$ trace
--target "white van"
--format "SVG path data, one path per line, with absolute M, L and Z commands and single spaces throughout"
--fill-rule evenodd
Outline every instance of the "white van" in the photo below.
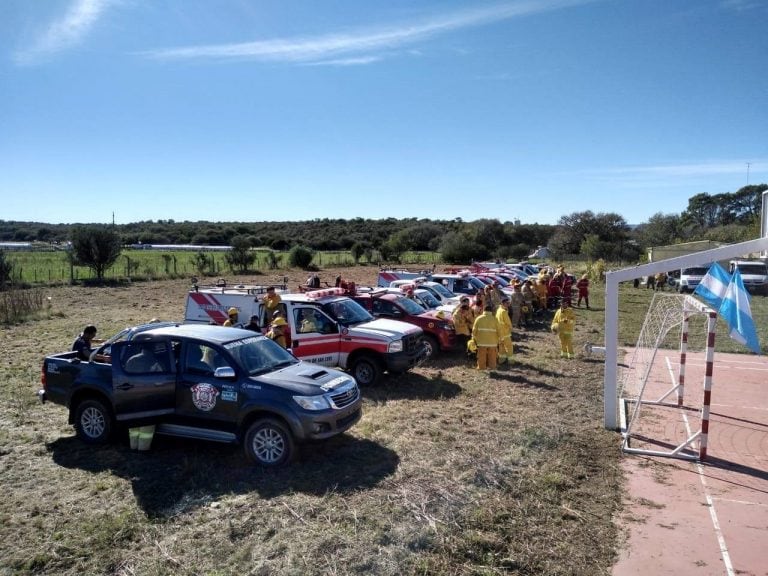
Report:
M 680 270 L 679 278 L 675 279 L 675 287 L 679 293 L 693 292 L 709 270 L 709 265 L 705 266 L 700 266 L 684 268 Z
M 745 288 L 750 292 L 764 295 L 768 295 L 768 265 L 763 260 L 731 260 L 729 264 L 729 272 L 733 273 L 737 268 L 741 275 Z

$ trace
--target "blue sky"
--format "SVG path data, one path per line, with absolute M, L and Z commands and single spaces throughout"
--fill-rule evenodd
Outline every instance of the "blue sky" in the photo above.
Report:
M 524 223 L 554 224 L 563 215 L 582 210 L 620 213 L 631 225 L 647 221 L 654 213 L 681 213 L 693 194 L 733 192 L 747 184 L 768 183 L 768 2 L 761 0 L 528 0 L 522 1 L 386 0 L 2 0 L 0 10 L 0 219 L 63 223 L 151 220 L 271 221 L 340 218 L 520 219 Z

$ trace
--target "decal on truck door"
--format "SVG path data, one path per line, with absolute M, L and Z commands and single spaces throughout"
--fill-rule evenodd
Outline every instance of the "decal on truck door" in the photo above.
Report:
M 195 407 L 202 411 L 207 412 L 211 411 L 215 407 L 217 398 L 219 392 L 213 385 L 206 383 L 199 383 L 191 387 L 192 397 L 193 403 Z
M 190 297 L 200 310 L 204 311 L 216 324 L 223 324 L 228 318 L 226 311 L 227 311 L 227 307 L 220 303 L 213 295 L 196 292 L 190 293 Z

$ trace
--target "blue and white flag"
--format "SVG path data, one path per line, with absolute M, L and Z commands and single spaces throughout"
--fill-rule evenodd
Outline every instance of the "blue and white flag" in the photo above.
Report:
M 710 267 L 707 273 L 696 288 L 693 293 L 703 299 L 705 303 L 715 310 L 719 309 L 731 281 L 731 275 L 727 272 L 715 261 Z
M 755 326 L 751 314 L 750 299 L 737 268 L 733 274 L 719 309 L 719 313 L 726 321 L 730 328 L 729 337 L 746 346 L 754 352 L 760 354 L 760 346 Z

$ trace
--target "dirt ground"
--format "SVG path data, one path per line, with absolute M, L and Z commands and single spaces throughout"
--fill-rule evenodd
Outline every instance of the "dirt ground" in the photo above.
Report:
M 248 465 L 240 447 L 157 437 L 149 453 L 131 452 L 126 437 L 104 447 L 87 447 L 75 438 L 64 407 L 38 404 L 34 394 L 39 386 L 41 358 L 67 349 L 85 324 L 96 324 L 101 337 L 152 318 L 181 319 L 189 279 L 137 283 L 112 287 L 61 286 L 43 289 L 48 308 L 40 319 L 0 329 L 5 360 L 0 367 L 0 483 L 5 491 L 0 504 L 0 574 L 387 574 L 609 574 L 622 538 L 614 520 L 622 505 L 622 475 L 616 435 L 602 429 L 602 361 L 592 358 L 562 359 L 546 320 L 514 335 L 517 355 L 513 367 L 478 373 L 464 354 L 444 355 L 400 377 L 387 377 L 381 386 L 364 390 L 364 418 L 350 432 L 328 442 L 302 447 L 297 462 L 282 470 L 262 470 Z M 579 311 L 576 342 L 596 341 L 602 321 L 597 297 L 591 312 Z M 227 279 L 247 284 L 303 284 L 308 274 L 300 270 Z M 375 284 L 377 268 L 354 267 L 320 271 L 321 280 L 332 284 L 337 274 L 363 285 Z

